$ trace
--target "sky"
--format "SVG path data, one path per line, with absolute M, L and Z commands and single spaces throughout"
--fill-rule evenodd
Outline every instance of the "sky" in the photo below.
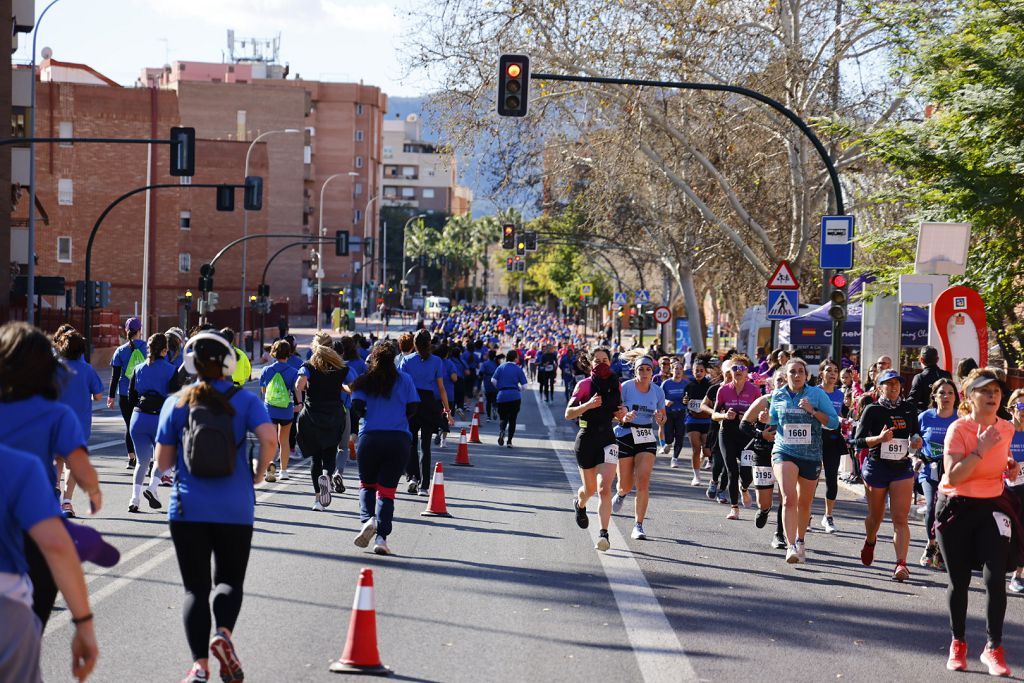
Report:
M 85 63 L 122 85 L 133 86 L 143 67 L 158 67 L 173 61 L 202 61 L 219 62 L 227 60 L 227 29 L 235 29 L 236 44 L 246 37 L 265 39 L 280 36 L 280 62 L 290 64 L 290 74 L 313 80 L 357 82 L 378 86 L 391 96 L 418 96 L 429 90 L 412 78 L 404 82 L 399 50 L 403 34 L 408 30 L 403 18 L 404 8 L 417 0 L 58 0 L 38 26 L 37 51 L 50 47 L 56 60 Z M 31 34 L 21 34 L 13 59 L 20 64 L 31 60 Z M 35 0 L 37 17 L 50 0 Z

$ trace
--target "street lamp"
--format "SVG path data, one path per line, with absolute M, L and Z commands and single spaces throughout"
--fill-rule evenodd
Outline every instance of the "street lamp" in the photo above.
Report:
M 244 340 L 247 296 L 246 296 L 247 250 L 247 240 L 242 245 L 241 291 L 240 322 L 238 334 L 239 343 L 244 347 Z M 290 128 L 286 129 L 267 131 L 257 136 L 250 144 L 246 153 L 244 169 L 244 178 L 249 176 L 249 166 L 251 153 L 256 143 L 268 136 L 275 134 L 282 134 L 301 133 L 299 129 Z M 248 236 L 248 211 L 243 206 L 243 237 Z M 255 357 L 255 348 L 253 353 Z
M 403 277 L 401 284 L 402 286 L 402 305 L 404 309 L 407 294 L 407 286 L 405 273 L 407 242 L 407 233 L 409 224 L 415 220 L 422 219 L 427 217 L 427 213 L 420 213 L 409 218 L 406 222 L 403 228 L 403 244 L 401 273 Z
M 365 260 L 365 253 L 367 241 L 367 237 L 369 233 L 369 215 L 370 207 L 381 195 L 376 195 L 368 201 L 364 210 L 364 222 L 363 245 L 364 262 Z M 364 319 L 367 315 L 366 280 L 365 262 L 362 268 L 361 297 L 360 295 L 362 312 Z M 375 253 L 374 259 L 377 257 Z
M 359 177 L 358 173 L 350 171 L 346 173 L 338 173 L 328 176 L 324 181 L 321 187 L 319 203 L 319 215 L 318 268 L 316 274 L 318 284 L 317 291 L 317 296 L 316 319 L 315 328 L 320 329 L 322 318 L 322 301 L 323 279 L 325 275 L 323 259 L 323 241 L 325 236 L 324 215 L 324 192 L 329 182 L 334 179 L 342 176 Z

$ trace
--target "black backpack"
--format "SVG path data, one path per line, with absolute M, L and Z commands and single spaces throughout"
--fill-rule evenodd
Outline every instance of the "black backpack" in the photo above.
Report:
M 236 467 L 237 443 L 233 429 L 233 416 L 220 409 L 201 404 L 190 407 L 182 441 L 186 466 L 192 475 L 201 478 L 213 478 L 230 476 Z M 234 387 L 223 395 L 228 402 L 239 391 L 240 387 Z

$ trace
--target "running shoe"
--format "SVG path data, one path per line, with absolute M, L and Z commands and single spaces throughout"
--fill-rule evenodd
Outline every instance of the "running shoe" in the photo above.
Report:
M 169 474 L 165 474 L 161 476 L 159 487 L 171 487 L 173 484 L 173 477 Z
M 223 683 L 240 683 L 245 679 L 238 656 L 229 637 L 224 629 L 219 629 L 216 634 L 211 640 L 209 646 L 210 651 L 220 663 L 220 676 Z
M 324 511 L 324 507 L 320 502 L 319 498 L 315 498 L 314 503 L 311 509 L 316 512 L 320 512 Z
M 700 477 L 696 473 L 691 481 L 691 486 L 698 487 L 702 486 L 702 483 Z
M 937 546 L 933 544 L 926 545 L 926 547 L 919 561 L 920 566 L 925 567 L 931 567 L 937 550 Z
M 910 578 L 910 572 L 904 561 L 897 561 L 893 574 L 893 580 L 900 582 L 902 582 Z
M 802 564 L 806 563 L 806 548 L 805 543 L 801 540 L 797 540 L 795 546 L 797 554 L 798 563 Z
M 611 505 L 613 513 L 617 513 L 621 511 L 626 497 L 625 495 L 621 496 L 616 492 L 616 493 L 613 497 Z
M 439 447 L 441 446 L 442 432 L 439 432 L 435 434 L 434 439 L 434 445 Z
M 500 431 L 499 433 L 498 440 L 497 442 L 499 446 L 503 446 L 504 444 L 505 435 L 504 431 Z
M 407 492 L 410 494 L 416 494 L 419 488 L 419 482 L 414 479 L 409 479 L 408 482 Z
M 589 522 L 585 507 L 581 508 L 578 504 L 578 500 L 575 496 L 573 499 L 573 508 L 575 515 L 577 525 L 582 529 L 588 528 Z
M 326 473 L 322 473 L 318 478 L 318 483 L 319 491 L 317 497 L 319 503 L 325 508 L 330 505 L 332 498 L 330 487 L 331 484 L 330 479 Z
M 136 459 L 134 458 L 129 458 L 128 463 L 126 469 L 130 470 L 135 468 L 136 464 Z
M 418 489 L 418 495 L 421 497 L 425 497 L 429 496 L 429 489 L 424 487 L 422 487 Z
M 1017 594 L 1024 593 L 1024 581 L 1020 578 L 1022 577 L 1014 576 L 1009 583 L 1008 588 L 1009 591 Z
M 511 438 L 507 441 L 506 447 L 507 445 L 507 448 L 512 448 L 513 446 L 513 444 Z
M 707 498 L 712 501 L 716 499 L 718 491 L 716 482 L 712 481 L 707 488 L 706 493 Z
M 712 465 L 710 460 L 708 459 L 704 459 L 702 463 L 702 469 L 704 470 L 708 470 L 712 469 Z
M 824 531 L 829 534 L 835 533 L 837 531 L 837 527 L 835 525 L 833 517 L 827 515 L 822 517 L 821 521 L 821 525 Z
M 440 434 L 439 448 L 444 448 L 446 445 L 447 438 L 447 434 L 443 432 Z
M 993 676 L 1008 677 L 1012 674 L 1006 663 L 1004 650 L 1001 645 L 995 648 L 991 648 L 991 644 L 987 644 L 983 652 L 980 657 L 980 661 L 988 667 L 989 674 Z
M 73 506 L 71 501 L 66 500 L 61 503 L 61 510 L 65 518 L 74 518 L 76 517 Z
M 273 483 L 277 481 L 277 467 L 275 463 L 271 462 L 268 466 L 266 471 L 265 478 L 265 482 Z
M 137 499 L 133 499 L 130 503 L 127 510 L 131 513 L 138 513 L 140 508 L 139 507 L 139 502 Z
M 772 508 L 770 506 L 767 510 L 763 510 L 759 509 L 756 515 L 755 520 L 755 526 L 760 529 L 765 527 L 767 523 Z
M 362 548 L 366 548 L 369 544 L 370 539 L 375 535 L 376 529 L 376 518 L 370 518 L 363 523 L 360 532 L 354 540 L 354 544 L 358 547 Z
M 860 554 L 861 561 L 864 566 L 869 566 L 873 563 L 875 547 L 876 543 L 870 543 L 865 540 L 862 548 Z
M 388 545 L 385 537 L 377 534 L 373 548 L 373 553 L 380 555 L 391 555 L 392 553 Z
M 798 554 L 796 545 L 790 545 L 787 549 L 785 558 L 785 562 L 789 564 L 795 564 L 799 562 Z
M 777 531 L 773 536 L 771 547 L 775 549 L 787 549 L 787 544 L 786 540 L 782 534 Z
M 968 647 L 966 641 L 953 639 L 950 646 L 949 655 L 946 666 L 947 669 L 953 671 L 966 671 L 968 667 L 967 662 L 967 655 Z
M 725 491 L 721 490 L 718 493 L 717 500 L 719 504 L 727 505 L 730 504 L 729 494 Z
M 346 490 L 343 480 L 342 474 L 339 472 L 335 472 L 332 476 L 332 483 L 334 488 L 334 492 L 340 494 L 344 493 Z
M 148 489 L 143 489 L 143 495 L 146 499 L 151 509 L 158 509 L 162 508 L 162 504 L 158 498 L 155 493 L 154 493 Z
M 733 506 L 730 511 L 726 517 L 727 520 L 740 520 L 739 512 L 739 508 L 737 506 Z
M 674 457 L 671 457 L 670 460 L 670 465 L 669 463 L 670 468 L 678 468 L 678 458 Z
M 608 550 L 610 547 L 610 543 L 607 529 L 602 529 L 599 533 L 599 538 L 595 545 L 596 549 L 603 552 Z
M 209 680 L 209 672 L 201 668 L 198 664 L 194 664 L 184 679 L 182 679 L 181 683 L 207 683 Z
M 289 473 L 288 473 L 287 469 L 282 468 L 279 473 L 279 477 L 280 481 L 286 481 L 290 479 Z
M 642 523 L 636 523 L 631 533 L 631 538 L 635 540 L 645 540 L 647 539 Z
M 935 555 L 933 563 L 933 567 L 938 570 L 943 571 L 945 567 L 941 549 L 937 549 Z

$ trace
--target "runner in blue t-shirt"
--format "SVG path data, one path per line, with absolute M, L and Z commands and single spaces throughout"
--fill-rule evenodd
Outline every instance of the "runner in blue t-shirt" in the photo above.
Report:
M 136 451 L 130 436 L 130 425 L 132 410 L 128 397 L 129 381 L 135 367 L 143 362 L 147 354 L 146 343 L 138 338 L 141 333 L 141 320 L 136 317 L 131 317 L 125 323 L 126 342 L 115 350 L 110 363 L 112 371 L 107 400 L 107 408 L 113 408 L 116 396 L 121 414 L 125 424 L 125 442 L 128 459 L 127 469 L 135 469 Z
M 670 462 L 670 467 L 677 468 L 680 454 L 685 444 L 687 409 L 687 404 L 685 390 L 689 382 L 685 377 L 682 360 L 675 358 L 671 364 L 672 375 L 664 378 L 660 385 L 664 395 L 666 404 L 666 421 L 664 427 L 664 435 L 666 448 L 671 448 L 672 456 Z M 699 476 L 695 485 L 700 485 Z
M 1014 461 L 1018 463 L 1018 476 L 1014 482 L 1006 481 L 1010 491 L 1014 493 L 1020 502 L 1020 510 L 1024 514 L 1024 389 L 1016 389 L 1011 394 L 1007 403 L 1007 408 L 1011 415 L 1014 432 L 1010 447 L 1010 451 Z M 1024 566 L 1016 566 L 1008 587 L 1009 591 L 1018 594 L 1024 593 Z
M 70 325 L 63 325 L 54 336 L 54 345 L 64 360 L 64 364 L 58 368 L 58 382 L 60 389 L 59 401 L 70 407 L 77 417 L 82 428 L 84 440 L 87 444 L 91 435 L 92 417 L 92 402 L 103 397 L 102 383 L 95 369 L 83 359 L 86 346 L 84 337 Z M 72 501 L 76 485 L 74 478 L 69 472 L 64 486 L 61 508 L 67 517 L 75 517 Z M 58 488 L 64 477 L 64 460 L 58 459 L 56 464 Z
M 956 421 L 959 404 L 959 394 L 956 386 L 950 379 L 942 378 L 933 383 L 930 389 L 931 408 L 919 414 L 919 426 L 923 444 L 917 457 L 918 481 L 924 493 L 926 506 L 925 530 L 927 537 L 927 545 L 919 562 L 920 566 L 931 566 L 943 569 L 943 560 L 937 545 L 934 526 L 945 438 L 948 428 Z
M 284 340 L 276 340 L 271 348 L 271 356 L 277 361 L 263 369 L 260 376 L 259 383 L 268 415 L 276 428 L 281 469 L 279 473 L 273 460 L 269 466 L 266 477 L 267 481 L 273 483 L 279 476 L 282 481 L 289 480 L 288 468 L 291 452 L 290 440 L 295 414 L 294 390 L 299 371 L 288 360 L 293 357 L 291 344 Z
M 129 512 L 138 513 L 141 492 L 152 509 L 160 509 L 162 505 L 157 495 L 157 489 L 163 473 L 155 466 L 151 473 L 149 486 L 143 491 L 143 483 L 152 462 L 155 447 L 159 413 L 167 397 L 178 390 L 177 371 L 166 359 L 167 343 L 165 335 L 158 333 L 150 337 L 147 343 L 148 361 L 137 367 L 132 375 L 129 388 L 129 401 L 133 408 L 130 432 L 137 451 L 137 462 L 133 477 L 133 488 L 128 507 Z
M 427 496 L 432 471 L 431 450 L 431 437 L 441 426 L 443 420 L 450 426 L 454 424 L 443 381 L 444 365 L 442 360 L 432 353 L 430 332 L 421 328 L 414 336 L 413 340 L 416 353 L 402 359 L 398 367 L 412 378 L 420 399 L 417 413 L 410 421 L 413 443 L 406 472 L 410 494 L 418 490 L 420 495 Z M 444 412 L 439 408 L 439 400 Z
M 509 448 L 513 447 L 512 441 L 515 433 L 517 417 L 521 406 L 521 388 L 528 384 L 528 380 L 522 368 L 518 363 L 519 356 L 517 351 L 513 349 L 507 352 L 505 363 L 498 367 L 491 377 L 491 382 L 497 391 L 495 399 L 500 422 L 499 430 L 498 445 L 505 445 Z M 507 433 L 507 445 L 505 440 Z

